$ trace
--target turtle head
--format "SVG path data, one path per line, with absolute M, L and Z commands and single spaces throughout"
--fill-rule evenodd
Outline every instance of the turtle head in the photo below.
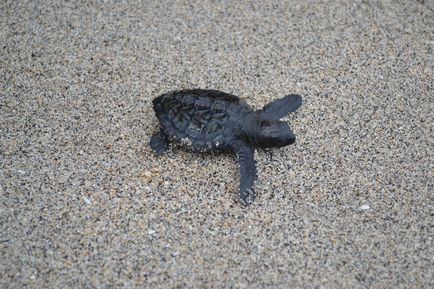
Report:
M 289 145 L 295 143 L 295 136 L 287 123 L 280 121 L 269 121 L 265 120 L 260 122 L 257 138 L 258 146 L 266 148 L 271 147 L 281 147 Z
M 252 120 L 249 126 L 247 136 L 250 140 L 253 143 L 257 146 L 262 148 L 281 147 L 289 145 L 295 143 L 295 136 L 287 123 L 282 121 L 273 121 L 261 118 L 260 116 L 255 116 Z

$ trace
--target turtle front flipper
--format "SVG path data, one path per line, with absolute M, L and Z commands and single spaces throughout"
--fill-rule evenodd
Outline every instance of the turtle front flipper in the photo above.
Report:
M 256 196 L 253 190 L 254 181 L 255 181 L 257 177 L 255 161 L 254 160 L 254 150 L 249 144 L 244 141 L 240 140 L 235 140 L 230 143 L 230 146 L 236 154 L 240 169 L 240 185 L 239 189 L 238 196 L 240 203 L 246 206 L 250 205 L 254 200 Z
M 276 100 L 264 106 L 264 107 L 260 112 L 261 117 L 268 120 L 273 121 L 280 119 L 289 113 L 297 110 L 302 104 L 302 99 L 300 95 L 291 94 L 284 97 Z
M 161 130 L 157 132 L 151 137 L 150 143 L 150 147 L 154 150 L 157 155 L 161 155 L 165 153 L 169 148 L 169 143 L 167 137 Z

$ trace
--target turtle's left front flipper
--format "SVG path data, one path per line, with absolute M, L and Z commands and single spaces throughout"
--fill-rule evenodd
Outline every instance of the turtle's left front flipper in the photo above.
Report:
M 302 104 L 302 99 L 300 95 L 292 94 L 276 100 L 264 106 L 264 107 L 260 112 L 261 117 L 265 119 L 273 121 L 278 120 L 287 115 L 288 113 L 296 111 Z
M 240 140 L 235 140 L 230 143 L 230 146 L 236 154 L 240 169 L 240 185 L 238 195 L 239 200 L 243 205 L 247 206 L 251 204 L 254 200 L 256 196 L 253 190 L 254 181 L 256 180 L 257 176 L 256 169 L 256 165 L 254 159 L 254 150 L 249 144 L 244 141 Z

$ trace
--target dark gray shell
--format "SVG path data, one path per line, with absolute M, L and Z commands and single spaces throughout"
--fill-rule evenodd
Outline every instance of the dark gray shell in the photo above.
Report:
M 224 149 L 229 141 L 233 139 L 240 125 L 244 120 L 245 113 L 253 110 L 237 96 L 214 90 L 197 90 L 186 90 L 170 92 L 159 96 L 153 100 L 153 104 L 156 115 L 160 122 L 161 129 L 170 140 L 179 142 L 195 150 L 199 150 L 204 151 L 215 148 L 219 148 Z

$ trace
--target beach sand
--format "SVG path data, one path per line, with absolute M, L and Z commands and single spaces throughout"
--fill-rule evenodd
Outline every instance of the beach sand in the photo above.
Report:
M 433 1 L 310 1 L 239 3 L 235 1 L 150 1 L 130 3 L 123 1 L 4 1 L 0 6 L 0 232 L 0 288 L 399 288 L 432 288 L 434 268 L 432 167 L 433 121 Z M 234 202 L 239 180 L 237 159 L 230 153 L 193 154 L 175 146 L 165 155 L 157 158 L 148 146 L 150 137 L 159 127 L 150 101 L 164 92 L 186 88 L 213 88 L 237 95 L 257 109 L 275 99 L 291 93 L 302 94 L 304 105 L 287 119 L 297 136 L 296 144 L 281 149 L 259 150 L 255 153 L 259 177 L 255 187 L 258 197 L 254 204 L 246 208 Z

